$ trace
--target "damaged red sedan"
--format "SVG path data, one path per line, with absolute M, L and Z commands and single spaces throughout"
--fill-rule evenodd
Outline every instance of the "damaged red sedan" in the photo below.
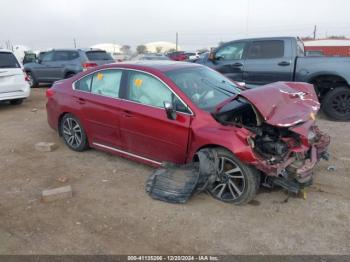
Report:
M 204 148 L 214 148 L 218 156 L 218 175 L 208 189 L 213 196 L 223 201 L 239 204 L 246 203 L 253 199 L 260 185 L 278 185 L 295 192 L 312 183 L 313 169 L 316 163 L 322 158 L 327 158 L 327 148 L 330 141 L 329 136 L 321 132 L 315 124 L 315 116 L 320 107 L 312 85 L 303 83 L 278 82 L 254 89 L 246 90 L 212 69 L 196 64 L 166 61 L 146 61 L 134 63 L 123 63 L 100 66 L 65 80 L 57 82 L 47 92 L 48 101 L 47 106 L 48 122 L 63 138 L 68 147 L 76 151 L 82 151 L 90 147 L 116 154 L 138 161 L 156 166 L 164 162 L 183 164 L 198 160 L 195 153 Z

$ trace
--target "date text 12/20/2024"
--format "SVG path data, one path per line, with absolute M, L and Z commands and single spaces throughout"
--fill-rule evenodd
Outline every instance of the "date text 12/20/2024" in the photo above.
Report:
M 178 256 L 174 255 L 170 256 L 163 256 L 159 255 L 161 256 L 129 256 L 127 257 L 128 261 L 218 261 L 220 260 L 219 257 L 215 256 L 200 255 L 198 256 Z

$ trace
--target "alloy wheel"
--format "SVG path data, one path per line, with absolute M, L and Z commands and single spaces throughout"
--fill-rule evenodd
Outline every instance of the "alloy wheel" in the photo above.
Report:
M 232 201 L 240 197 L 244 192 L 246 185 L 246 180 L 242 170 L 233 160 L 226 157 L 220 157 L 219 162 L 219 169 L 218 174 L 216 180 L 212 185 L 210 189 L 209 189 L 211 194 L 218 199 L 227 202 Z
M 342 93 L 344 94 L 340 94 L 333 99 L 332 104 L 333 109 L 339 113 L 339 114 L 343 114 L 345 115 L 350 113 L 350 94 L 346 93 Z
M 79 124 L 75 119 L 69 117 L 67 118 L 66 118 L 63 124 L 63 136 L 65 140 L 70 146 L 74 148 L 78 148 L 81 144 L 83 140 L 83 138 L 82 129 Z

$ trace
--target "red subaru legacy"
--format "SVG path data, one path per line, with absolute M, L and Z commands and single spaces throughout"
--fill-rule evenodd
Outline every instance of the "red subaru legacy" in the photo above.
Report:
M 144 163 L 159 166 L 163 161 L 181 164 L 196 161 L 196 152 L 204 148 L 215 148 L 219 159 L 217 179 L 209 189 L 215 198 L 228 202 L 245 203 L 253 199 L 262 181 L 265 185 L 279 185 L 294 192 L 311 183 L 314 166 L 322 157 L 326 158 L 329 136 L 321 132 L 315 124 L 315 116 L 319 108 L 319 102 L 311 84 L 279 82 L 254 89 L 245 90 L 227 78 L 212 69 L 196 64 L 167 61 L 143 61 L 145 62 L 111 64 L 97 67 L 68 79 L 56 82 L 47 92 L 47 111 L 49 125 L 58 132 L 68 147 L 76 151 L 82 151 L 90 147 L 116 154 Z

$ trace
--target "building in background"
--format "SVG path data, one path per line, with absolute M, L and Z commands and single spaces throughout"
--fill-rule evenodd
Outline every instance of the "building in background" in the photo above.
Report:
M 172 50 L 176 50 L 176 44 L 174 43 L 162 41 L 157 41 L 159 42 L 152 42 L 145 44 L 146 48 L 147 48 L 147 52 L 152 53 L 164 53 Z M 178 45 L 178 50 L 182 50 L 181 49 Z
M 308 55 L 313 55 L 334 56 L 350 56 L 350 39 L 319 39 L 317 40 L 304 40 L 304 44 L 305 50 Z
M 111 54 L 114 59 L 118 60 L 121 55 L 122 55 L 121 46 L 116 44 L 110 43 L 100 43 L 102 44 L 98 44 L 91 46 L 91 48 L 100 49 L 106 51 L 106 52 Z

